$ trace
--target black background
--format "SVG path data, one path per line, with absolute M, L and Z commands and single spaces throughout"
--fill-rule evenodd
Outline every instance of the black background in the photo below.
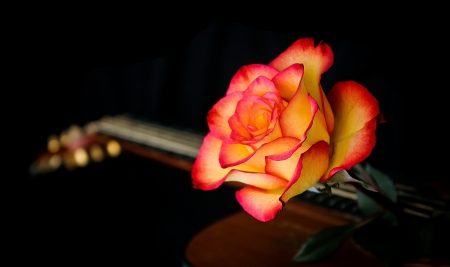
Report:
M 28 168 L 37 153 L 45 149 L 47 137 L 75 124 L 83 125 L 106 114 L 113 115 L 125 112 L 183 129 L 206 132 L 206 112 L 224 93 L 232 76 L 240 66 L 253 63 L 268 63 L 298 38 L 311 36 L 329 43 L 335 55 L 335 64 L 322 77 L 322 85 L 327 92 L 335 81 L 351 79 L 362 83 L 377 97 L 388 122 L 379 126 L 377 145 L 369 159 L 372 164 L 389 174 L 393 179 L 420 182 L 448 180 L 445 169 L 447 145 L 445 101 L 446 81 L 444 59 L 448 53 L 439 35 L 397 30 L 401 27 L 369 29 L 348 36 L 329 34 L 294 23 L 256 21 L 251 19 L 198 18 L 173 24 L 154 19 L 130 23 L 105 21 L 83 25 L 69 23 L 62 28 L 55 23 L 29 24 L 23 35 L 23 47 L 17 55 L 20 71 L 18 77 L 17 100 L 11 112 L 19 123 L 20 152 L 17 171 L 13 176 L 20 181 L 15 201 L 21 204 L 16 216 L 18 222 L 13 232 L 17 237 L 12 247 L 36 260 L 53 261 L 63 254 L 65 261 L 84 261 L 91 257 L 97 262 L 125 260 L 138 260 L 148 264 L 162 259 L 169 266 L 178 266 L 185 245 L 191 236 L 209 223 L 240 208 L 234 198 L 234 191 L 225 187 L 207 193 L 192 189 L 188 173 L 130 154 L 71 172 L 62 171 L 45 177 L 29 178 Z

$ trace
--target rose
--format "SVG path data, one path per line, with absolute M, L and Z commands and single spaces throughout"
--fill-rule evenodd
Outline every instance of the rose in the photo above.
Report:
M 347 170 L 367 157 L 375 145 L 375 130 L 379 113 L 378 102 L 366 88 L 353 81 L 338 82 L 332 88 L 326 97 L 320 83 L 321 75 L 333 64 L 333 54 L 329 46 L 321 41 L 316 47 L 312 38 L 298 39 L 268 65 L 254 64 L 241 67 L 232 78 L 225 96 L 216 103 L 208 113 L 207 120 L 210 132 L 205 136 L 192 170 L 192 179 L 194 188 L 209 190 L 217 188 L 224 182 L 235 181 L 247 185 L 235 193 L 236 197 L 244 210 L 259 220 L 266 221 L 273 219 L 289 199 L 304 192 L 318 182 L 326 182 L 336 173 L 342 170 Z

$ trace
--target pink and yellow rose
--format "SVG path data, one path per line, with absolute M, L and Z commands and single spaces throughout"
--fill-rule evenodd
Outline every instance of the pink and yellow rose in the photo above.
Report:
M 241 67 L 232 78 L 225 96 L 214 105 L 207 115 L 207 120 L 210 131 L 205 137 L 192 170 L 192 179 L 194 188 L 209 190 L 215 189 L 225 182 L 242 182 L 245 186 L 236 193 L 236 198 L 245 211 L 261 221 L 272 220 L 289 199 L 304 192 L 318 182 L 326 182 L 338 171 L 345 170 L 362 161 L 371 153 L 376 141 L 375 133 L 379 111 L 378 103 L 375 97 L 363 86 L 353 81 L 337 82 L 326 96 L 320 84 L 321 76 L 332 64 L 334 59 L 332 51 L 326 43 L 322 42 L 315 46 L 313 38 L 298 39 L 268 65 L 254 64 Z

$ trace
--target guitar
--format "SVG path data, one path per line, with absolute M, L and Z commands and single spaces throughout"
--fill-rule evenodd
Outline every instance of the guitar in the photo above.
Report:
M 115 116 L 105 116 L 98 120 L 89 123 L 82 127 L 72 126 L 68 129 L 63 131 L 59 136 L 52 135 L 48 138 L 47 151 L 40 153 L 30 167 L 30 176 L 38 177 L 63 168 L 70 170 L 87 166 L 91 162 L 99 162 L 109 157 L 118 157 L 123 150 L 146 158 L 158 161 L 176 168 L 190 172 L 203 140 L 204 134 L 194 133 L 171 128 L 123 114 Z M 429 218 L 435 209 L 449 209 L 446 201 L 441 197 L 423 195 L 419 189 L 409 185 L 400 183 L 395 183 L 398 194 L 398 201 L 402 206 L 404 212 L 414 217 Z M 319 194 L 315 192 L 307 191 L 295 198 L 328 208 L 356 218 L 361 216 L 356 202 L 357 196 L 355 188 L 350 185 L 343 184 L 338 188 L 333 188 L 333 193 L 331 197 L 326 194 Z M 314 188 L 322 189 L 323 185 L 317 183 Z M 229 185 L 240 187 L 239 184 L 229 183 Z
M 290 260 L 302 242 L 305 242 L 307 237 L 325 227 L 340 225 L 363 218 L 356 202 L 358 196 L 353 186 L 345 184 L 333 189 L 333 196 L 307 191 L 293 198 L 290 205 L 286 205 L 285 211 L 268 224 L 259 224 L 243 211 L 221 220 L 197 234 L 186 247 L 184 266 L 211 266 L 205 261 L 222 262 L 226 267 L 228 263 L 237 263 L 240 259 L 247 260 L 249 256 L 255 266 L 271 266 L 269 261 L 259 255 L 268 255 L 270 260 L 279 263 L 285 262 L 285 266 L 296 266 Z M 72 170 L 88 166 L 92 162 L 100 162 L 109 157 L 119 157 L 124 151 L 166 164 L 170 166 L 190 172 L 203 140 L 204 134 L 182 131 L 153 123 L 124 114 L 116 116 L 105 116 L 82 127 L 72 126 L 58 135 L 48 137 L 47 150 L 39 153 L 30 166 L 30 176 L 39 179 L 45 179 L 45 175 L 62 169 Z M 395 183 L 398 194 L 398 201 L 405 213 L 417 220 L 428 220 L 435 209 L 448 210 L 447 201 L 438 195 L 431 196 L 422 194 L 420 189 L 406 184 Z M 377 266 L 373 257 L 362 251 L 349 240 L 331 262 L 325 261 L 315 266 L 329 266 L 340 262 L 345 266 L 353 265 L 354 260 Z M 449 261 L 438 262 L 427 259 L 419 259 L 406 266 L 445 266 Z M 214 251 L 211 257 L 203 257 L 206 249 Z M 225 244 L 233 244 L 234 250 L 229 250 Z M 248 251 L 244 248 L 255 245 L 254 250 Z M 239 231 L 238 235 L 223 234 L 235 231 Z M 239 184 L 225 183 L 240 188 Z M 285 240 L 292 240 L 292 244 L 287 244 Z M 249 238 L 240 238 L 244 233 Z M 321 185 L 317 184 L 315 188 L 320 189 Z M 300 229 L 311 229 L 306 232 Z M 299 221 L 299 216 L 305 218 Z

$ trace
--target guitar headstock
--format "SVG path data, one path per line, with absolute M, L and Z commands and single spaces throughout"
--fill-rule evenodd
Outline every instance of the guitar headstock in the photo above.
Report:
M 116 157 L 120 155 L 122 149 L 119 142 L 109 136 L 103 135 L 97 131 L 95 123 L 90 123 L 82 127 L 76 125 L 72 125 L 67 129 L 63 130 L 59 135 L 49 135 L 47 142 L 47 148 L 44 152 L 39 153 L 30 167 L 29 172 L 31 176 L 35 176 L 47 174 L 63 168 L 69 170 L 73 170 L 77 168 L 84 167 L 93 162 L 100 162 L 109 157 Z

